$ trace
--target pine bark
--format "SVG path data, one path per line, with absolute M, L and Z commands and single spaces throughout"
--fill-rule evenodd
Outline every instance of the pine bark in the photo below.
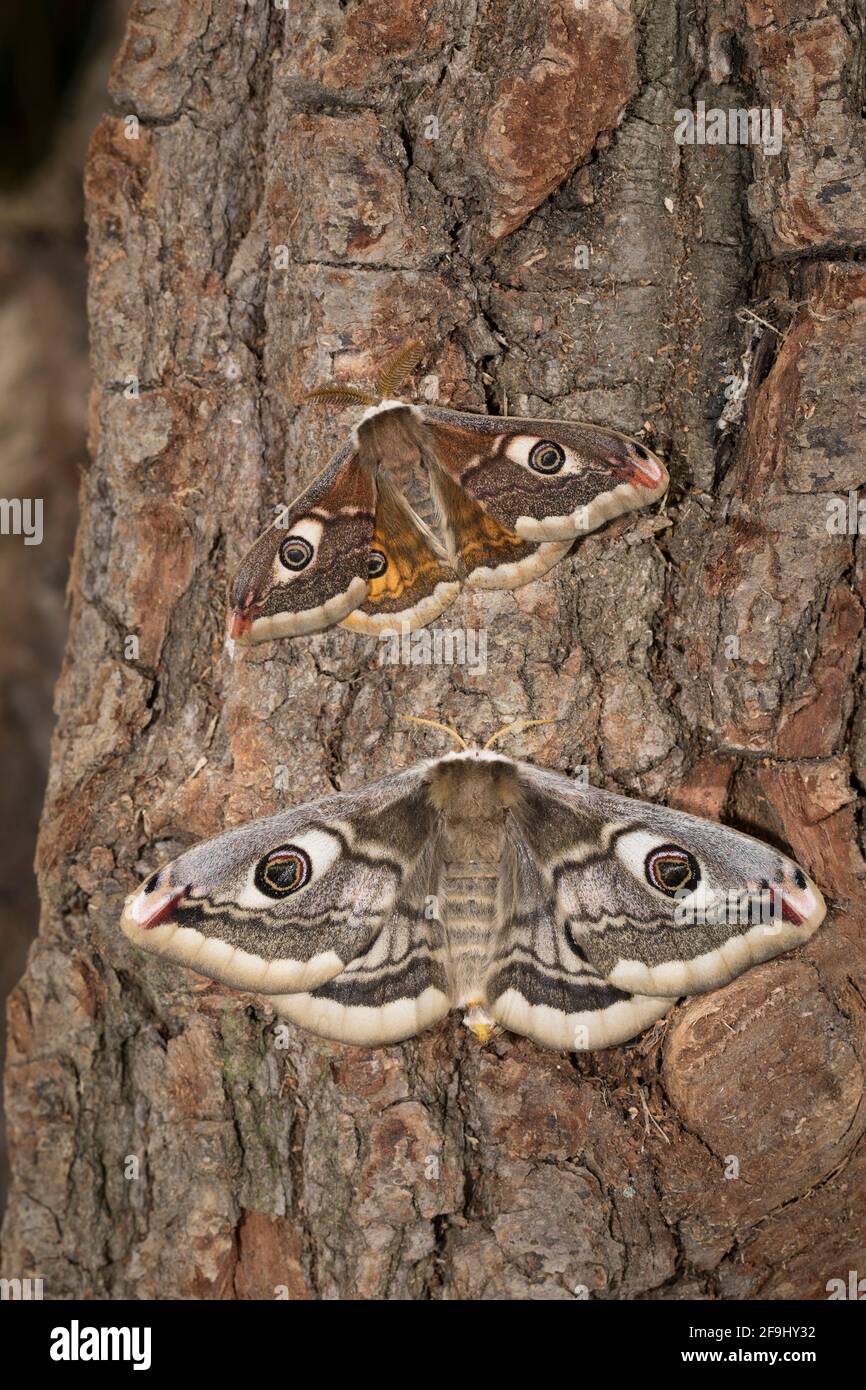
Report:
M 590 0 L 585 8 L 565 0 L 299 0 L 290 6 L 135 0 L 87 167 L 93 383 L 91 445 L 72 580 L 72 620 L 38 860 L 43 911 L 39 941 L 11 1005 L 8 1085 L 14 1188 L 5 1228 L 4 1274 L 43 1277 L 47 1297 L 817 1298 L 864 1259 L 866 1148 L 862 813 L 866 738 L 861 710 L 864 571 L 858 535 L 828 529 L 828 501 L 866 485 L 862 395 L 866 319 L 863 6 L 853 0 Z M 749 972 L 725 989 L 684 1003 L 635 1045 L 587 1056 L 554 1055 L 507 1034 L 481 1049 L 455 1019 L 402 1046 L 363 1051 L 277 1030 L 266 1004 L 136 953 L 117 929 L 122 899 L 144 871 L 221 828 L 403 767 L 437 747 L 400 715 L 442 717 L 478 739 L 519 715 L 562 721 L 526 735 L 520 752 L 563 771 L 587 765 L 593 782 L 726 820 L 790 850 L 823 887 L 833 911 L 808 947 Z M 353 412 L 316 416 L 298 397 L 327 376 L 363 384 L 390 350 L 417 336 L 428 346 L 423 389 L 464 409 L 586 418 L 641 436 L 669 460 L 674 484 L 663 512 L 624 519 L 587 539 L 546 580 L 513 594 L 462 596 L 447 623 L 487 631 L 488 669 L 385 665 L 377 643 L 342 631 L 258 648 L 231 663 L 221 643 L 227 579 L 275 504 L 298 492 L 350 426 Z M 678 145 L 675 110 L 708 107 L 782 110 L 782 154 L 743 145 Z

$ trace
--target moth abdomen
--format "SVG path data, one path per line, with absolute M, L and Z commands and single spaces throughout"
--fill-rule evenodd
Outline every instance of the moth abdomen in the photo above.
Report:
M 447 818 L 443 834 L 443 869 L 439 885 L 450 979 L 450 997 L 454 1007 L 481 1006 L 485 1001 L 485 983 L 497 945 L 501 916 L 499 903 L 503 852 L 505 841 L 504 811 L 493 819 L 467 820 Z

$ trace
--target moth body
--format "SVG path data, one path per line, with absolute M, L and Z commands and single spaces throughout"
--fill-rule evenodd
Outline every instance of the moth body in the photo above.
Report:
M 354 432 L 359 461 L 376 477 L 388 479 L 407 502 L 413 513 L 429 531 L 429 538 L 445 553 L 435 532 L 438 520 L 425 458 L 424 432 L 415 407 L 399 402 L 385 401 L 367 411 Z
M 394 417 L 413 417 L 419 421 L 423 418 L 420 408 L 408 402 L 397 399 L 384 399 L 365 410 L 352 432 L 352 437 L 356 447 L 360 447 L 362 436 L 373 428 L 380 429 L 389 416 L 393 422 Z
M 471 754 L 435 765 L 431 775 L 430 796 L 441 817 L 441 848 L 442 868 L 438 895 L 445 940 L 450 1000 L 453 1007 L 465 1010 L 465 1022 L 484 1041 L 495 1023 L 486 1012 L 486 981 L 501 945 L 504 929 L 500 886 L 505 868 L 508 809 L 520 796 L 512 764 L 493 757 L 480 764 Z
M 720 987 L 743 971 L 809 939 L 826 912 L 820 892 L 798 865 L 774 848 L 724 826 L 573 782 L 561 774 L 486 751 L 468 750 L 428 761 L 377 782 L 239 827 L 189 850 L 151 876 L 126 902 L 121 926 L 133 943 L 232 985 L 266 994 L 277 1013 L 325 1037 L 371 1046 L 411 1037 L 458 1008 L 480 1041 L 498 1024 L 555 1049 L 583 1050 L 612 1046 L 633 1037 L 665 1014 L 679 996 Z
M 343 447 L 313 482 L 254 543 L 234 577 L 228 627 L 229 637 L 241 643 L 314 633 L 338 624 L 370 636 L 420 628 L 435 620 L 458 596 L 462 588 L 513 589 L 542 577 L 568 553 L 573 542 L 614 517 L 661 499 L 669 482 L 665 464 L 640 443 L 614 431 L 578 421 L 486 417 L 388 397 L 365 411 Z M 333 397 L 358 395 L 333 387 Z

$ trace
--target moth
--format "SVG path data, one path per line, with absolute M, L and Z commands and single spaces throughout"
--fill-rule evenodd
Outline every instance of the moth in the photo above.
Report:
M 392 398 L 404 378 L 421 357 L 420 347 L 414 343 L 387 362 L 378 382 L 380 399 L 349 386 L 329 385 L 310 393 L 307 399 L 356 402 L 368 406 L 350 438 L 306 490 L 280 513 L 247 553 L 232 583 L 227 635 L 240 644 L 318 632 L 337 625 L 365 634 L 417 629 L 433 621 L 454 601 L 464 585 L 476 589 L 514 589 L 546 574 L 570 549 L 574 541 L 612 518 L 661 499 L 670 481 L 664 464 L 639 442 L 595 425 L 557 420 L 488 417 Z
M 228 985 L 265 994 L 276 1013 L 328 1039 L 371 1046 L 397 1042 L 419 1033 L 457 1009 L 482 1043 L 498 1025 L 554 1049 L 582 1051 L 624 1043 L 665 1014 L 678 997 L 715 989 L 750 967 L 809 939 L 826 913 L 821 893 L 799 867 L 774 848 L 722 825 L 577 783 L 568 776 L 460 742 L 462 747 L 351 792 L 341 793 L 232 829 L 184 853 L 149 877 L 126 901 L 121 927 L 133 943 Z

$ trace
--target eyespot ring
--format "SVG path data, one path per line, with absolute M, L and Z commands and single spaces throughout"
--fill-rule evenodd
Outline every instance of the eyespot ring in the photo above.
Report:
M 550 475 L 561 471 L 566 461 L 564 449 L 554 441 L 546 440 L 540 440 L 533 445 L 528 457 L 528 463 L 531 468 L 540 473 Z
M 388 563 L 387 558 L 383 552 L 375 549 L 371 549 L 368 558 L 368 579 L 372 580 L 381 577 L 386 571 L 388 567 Z
M 654 849 L 647 855 L 644 866 L 646 878 L 650 885 L 668 897 L 673 898 L 684 892 L 690 892 L 696 889 L 701 880 L 700 866 L 694 855 L 676 844 L 664 844 Z
M 278 847 L 266 854 L 255 867 L 254 882 L 257 889 L 266 896 L 276 899 L 285 897 L 297 891 L 308 883 L 312 875 L 312 866 L 308 854 L 296 845 L 287 844 Z
M 281 564 L 290 571 L 300 571 L 307 567 L 314 555 L 314 549 L 312 545 L 306 538 L 295 535 L 290 535 L 281 542 L 279 549 L 279 556 Z

